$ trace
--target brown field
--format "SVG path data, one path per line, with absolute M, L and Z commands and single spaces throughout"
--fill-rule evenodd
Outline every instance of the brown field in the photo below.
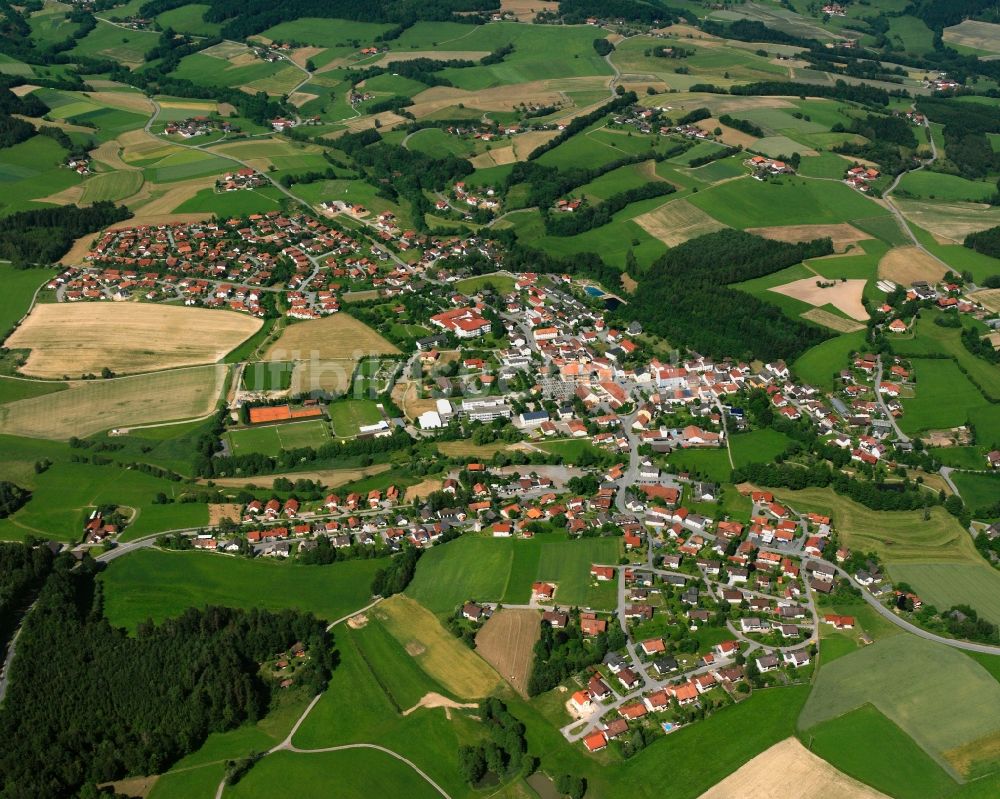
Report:
M 854 319 L 861 321 L 868 319 L 868 314 L 862 303 L 862 292 L 867 281 L 863 279 L 851 279 L 844 281 L 836 281 L 834 285 L 826 288 L 817 287 L 817 281 L 830 282 L 822 277 L 798 279 L 784 285 L 771 288 L 770 291 L 789 296 L 816 307 L 832 305 Z
M 543 105 L 560 105 L 566 101 L 563 92 L 607 89 L 607 78 L 584 77 L 553 80 L 541 80 L 518 84 L 495 87 L 478 91 L 471 91 L 450 87 L 432 87 L 414 96 L 415 104 L 406 109 L 419 119 L 446 108 L 462 103 L 467 107 L 487 111 L 509 111 L 523 102 L 533 102 Z
M 488 696 L 499 684 L 498 676 L 488 664 L 457 639 L 441 625 L 436 616 L 417 602 L 402 594 L 397 594 L 374 607 L 368 614 L 382 623 L 391 635 L 405 647 L 418 662 L 422 669 L 451 693 L 459 698 L 472 699 Z
M 848 245 L 872 238 L 870 234 L 865 233 L 846 223 L 840 224 L 817 224 L 754 228 L 748 228 L 747 232 L 767 238 L 791 243 L 806 242 L 816 239 L 827 237 L 831 238 L 836 252 L 843 252 Z
M 924 202 L 913 200 L 893 199 L 906 218 L 928 231 L 943 243 L 962 243 L 968 234 L 985 230 L 1000 224 L 1000 209 L 979 203 L 955 202 L 948 203 L 936 202 Z
M 983 305 L 984 308 L 994 313 L 1000 312 L 1000 289 L 983 289 L 972 293 L 968 296 Z
M 148 188 L 148 193 L 140 205 L 138 195 L 134 195 L 131 199 L 134 206 L 135 217 L 127 221 L 129 225 L 154 224 L 152 220 L 171 215 L 174 210 L 202 190 L 214 186 L 216 178 L 211 175 L 172 183 L 165 187 L 154 184 L 144 184 L 144 188 Z M 195 221 L 210 218 L 213 214 L 206 212 L 194 212 L 196 213 L 177 214 L 176 222 Z
M 31 350 L 22 372 L 33 376 L 57 378 L 67 375 L 98 373 L 106 366 L 116 373 L 149 371 L 216 362 L 261 327 L 262 322 L 249 316 L 232 312 L 174 306 L 111 302 L 70 304 L 56 303 L 37 305 L 22 325 L 7 339 L 6 346 Z
M 467 60 L 476 61 L 488 55 L 490 51 L 483 51 L 447 50 L 441 49 L 430 51 L 418 51 L 414 50 L 404 51 L 394 51 L 386 53 L 379 61 L 379 65 L 386 65 L 396 62 L 414 60 L 424 58 L 435 60 Z
M 67 132 L 73 132 L 93 134 L 93 129 L 80 125 L 73 124 L 59 120 L 47 120 L 40 118 L 27 116 L 20 114 L 12 114 L 16 118 L 25 121 L 33 125 L 36 129 L 42 126 L 55 127 Z
M 437 446 L 440 452 L 450 457 L 472 457 L 491 458 L 494 453 L 501 451 L 513 450 L 518 445 L 513 445 L 502 442 L 495 442 L 481 445 L 473 443 L 470 439 L 453 441 L 439 442 Z
M 97 234 L 87 234 L 77 239 L 69 251 L 60 259 L 59 263 L 66 265 L 79 265 L 84 263 L 85 257 L 89 254 L 91 246 L 97 237 Z
M 701 129 L 710 132 L 717 128 L 721 129 L 722 133 L 718 138 L 726 145 L 748 147 L 752 146 L 758 139 L 754 136 L 723 124 L 716 117 L 712 117 L 696 123 Z
M 18 97 L 22 97 L 27 95 L 40 88 L 40 86 L 31 84 L 25 84 L 13 87 L 9 90 Z
M 345 392 L 350 386 L 350 381 L 357 363 L 355 358 L 341 358 L 340 359 L 310 360 L 305 360 L 297 362 L 293 371 L 290 392 L 294 394 L 321 391 L 337 393 Z
M 78 184 L 42 198 L 38 198 L 38 201 L 48 203 L 55 205 L 66 205 L 75 204 L 79 202 L 83 196 L 84 188 L 82 184 Z
M 431 494 L 442 489 L 443 481 L 439 479 L 425 479 L 419 483 L 405 488 L 405 498 L 409 501 L 425 499 Z
M 401 408 L 408 419 L 414 420 L 423 412 L 436 410 L 435 400 L 419 398 L 419 387 L 417 383 L 411 382 L 399 381 L 393 387 L 391 395 L 393 402 Z
M 540 636 L 540 615 L 538 611 L 525 609 L 500 609 L 484 624 L 476 637 L 476 651 L 499 672 L 521 696 L 527 697 L 527 682 L 531 667 L 533 646 Z
M 222 519 L 228 519 L 235 522 L 239 522 L 241 518 L 242 505 L 235 503 L 212 503 L 208 505 L 208 526 L 218 525 Z
M 557 130 L 550 131 L 535 131 L 521 134 L 516 136 L 512 139 L 512 143 L 515 160 L 521 161 L 527 159 L 531 152 L 552 139 L 559 134 Z
M 116 795 L 122 795 L 139 799 L 143 799 L 151 792 L 159 777 L 158 775 L 143 777 L 133 777 L 127 778 L 113 782 L 101 784 L 99 787 L 112 787 Z
M 541 11 L 551 11 L 557 9 L 559 3 L 548 0 L 501 0 L 500 7 L 501 12 L 509 12 L 515 15 L 519 21 L 529 22 L 534 19 L 535 15 Z
M 496 148 L 476 155 L 469 159 L 474 168 L 481 169 L 514 162 L 517 160 L 515 155 L 513 146 L 506 146 L 508 147 Z
M 669 247 L 674 247 L 690 239 L 722 229 L 726 226 L 683 198 L 666 203 L 658 208 L 636 217 L 633 220 L 651 235 L 659 239 Z
M 94 149 L 89 152 L 90 156 L 95 160 L 107 165 L 114 170 L 131 171 L 136 171 L 140 168 L 131 165 L 122 160 L 121 154 L 123 149 L 121 144 L 115 140 L 110 140 L 104 142 Z
M 801 317 L 808 320 L 836 331 L 846 333 L 864 329 L 863 325 L 856 323 L 820 308 L 814 308 L 801 314 Z
M 304 69 L 307 61 L 324 52 L 326 48 L 320 47 L 307 46 L 295 49 L 289 56 L 290 60 L 295 64 Z
M 907 286 L 916 281 L 928 281 L 933 283 L 941 279 L 948 271 L 944 265 L 936 259 L 915 246 L 906 246 L 893 248 L 883 256 L 878 265 L 878 278 L 885 278 L 902 285 Z
M 354 359 L 379 354 L 398 354 L 399 350 L 375 331 L 347 313 L 342 312 L 316 320 L 312 320 L 289 325 L 264 355 L 264 360 Z
M 391 468 L 391 464 L 376 464 L 365 468 L 317 470 L 266 475 L 262 477 L 232 478 L 213 478 L 214 484 L 226 488 L 263 487 L 270 486 L 274 479 L 285 478 L 294 481 L 300 479 L 311 480 L 331 487 L 349 484 L 384 472 Z
M 315 99 L 319 96 L 305 92 L 294 92 L 288 96 L 289 102 L 297 108 Z
M 771 799 L 779 796 L 783 799 L 888 799 L 886 795 L 840 772 L 831 765 L 809 751 L 795 738 L 789 738 L 774 745 L 758 755 L 703 794 L 699 799 Z
M 212 413 L 215 409 L 229 370 L 229 366 L 219 364 L 171 370 L 115 379 L 76 382 L 68 390 L 19 401 L 0 406 L 0 432 L 37 438 L 65 440 L 73 436 L 85 437 L 109 429 L 164 422 L 200 419 Z
M 84 92 L 83 96 L 91 99 L 100 104 L 142 114 L 151 114 L 153 110 L 152 102 L 143 94 L 133 91 L 98 91 L 96 92 Z
M 944 41 L 989 52 L 1000 53 L 1000 25 L 991 23 L 972 20 L 965 20 L 959 24 L 945 29 L 942 36 Z
M 627 273 L 623 273 L 621 279 L 623 287 L 627 293 L 634 293 L 638 287 L 638 283 L 636 279 L 632 277 Z
M 162 108 L 181 109 L 190 109 L 192 113 L 203 114 L 210 114 L 216 112 L 222 113 L 219 107 L 219 104 L 213 101 L 193 99 L 173 100 L 167 100 L 156 98 L 158 103 Z

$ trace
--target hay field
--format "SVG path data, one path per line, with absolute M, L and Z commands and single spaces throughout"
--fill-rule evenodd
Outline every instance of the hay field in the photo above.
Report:
M 848 223 L 839 224 L 795 225 L 768 227 L 748 228 L 747 232 L 766 238 L 792 243 L 806 242 L 821 238 L 828 237 L 832 240 L 836 252 L 844 252 L 848 245 L 872 238 L 872 235 L 859 230 Z
M 76 240 L 68 252 L 60 259 L 59 263 L 65 265 L 80 265 L 85 263 L 86 256 L 90 253 L 91 247 L 97 237 L 97 234 L 86 234 Z
M 770 288 L 770 291 L 794 298 L 818 308 L 829 304 L 856 320 L 863 321 L 868 319 L 868 314 L 862 302 L 862 292 L 867 281 L 863 279 L 850 279 L 843 281 L 835 281 L 833 286 L 822 288 L 816 284 L 820 282 L 825 284 L 832 282 L 820 277 L 805 278 Z
M 155 159 L 161 159 L 175 153 L 181 152 L 183 148 L 154 136 L 149 135 L 142 128 L 121 134 L 117 139 L 122 148 L 121 158 L 127 163 Z
M 290 391 L 292 395 L 317 391 L 336 393 L 343 393 L 350 387 L 352 375 L 358 362 L 356 358 L 320 359 L 316 358 L 296 362 L 292 373 Z
M 843 333 L 849 333 L 864 329 L 864 325 L 844 318 L 820 308 L 814 308 L 799 315 L 803 318 L 838 332 Z
M 316 470 L 272 474 L 255 477 L 222 477 L 212 478 L 215 485 L 227 488 L 243 488 L 249 486 L 265 487 L 270 486 L 275 479 L 283 478 L 294 481 L 301 479 L 311 480 L 326 486 L 334 487 L 356 482 L 377 475 L 390 469 L 392 465 L 385 463 L 372 465 L 364 468 L 355 468 Z
M 133 198 L 132 207 L 136 215 L 128 221 L 131 225 L 156 224 L 173 221 L 177 222 L 198 221 L 211 218 L 212 212 L 200 212 L 180 214 L 172 214 L 174 210 L 206 188 L 213 188 L 216 178 L 213 176 L 205 176 L 160 186 L 145 184 L 141 203 L 139 194 Z
M 318 98 L 318 95 L 299 91 L 291 93 L 288 99 L 291 104 L 297 108 L 299 108 L 309 102 Z
M 502 147 L 489 150 L 474 156 L 468 159 L 475 169 L 483 169 L 513 163 L 517 160 L 515 155 L 513 146 Z
M 880 260 L 878 266 L 878 277 L 891 280 L 904 286 L 908 286 L 917 281 L 927 281 L 933 283 L 939 281 L 948 271 L 942 263 L 915 246 L 905 246 L 891 249 Z
M 468 699 L 480 698 L 490 695 L 499 682 L 498 676 L 492 668 L 445 629 L 431 612 L 414 600 L 399 593 L 369 611 L 372 617 L 381 621 L 390 634 L 399 641 L 425 672 L 457 697 Z
M 379 61 L 379 65 L 387 65 L 395 62 L 415 60 L 424 58 L 438 61 L 457 60 L 466 60 L 477 61 L 490 54 L 489 51 L 461 50 L 447 50 L 420 51 L 416 50 L 402 51 L 394 51 L 386 53 Z
M 529 22 L 533 20 L 536 14 L 542 11 L 555 11 L 558 7 L 558 3 L 553 0 L 501 0 L 500 5 L 501 12 L 508 13 L 513 13 L 519 21 Z
M 721 123 L 717 117 L 711 117 L 696 123 L 698 127 L 707 132 L 711 132 L 718 128 L 722 131 L 721 136 L 717 137 L 725 144 L 731 146 L 741 146 L 745 148 L 753 147 L 758 140 L 758 138 L 744 132 Z
M 984 308 L 994 313 L 1000 312 L 1000 289 L 983 289 L 972 293 L 968 296 L 983 305 Z
M 261 320 L 234 312 L 175 306 L 111 302 L 70 304 L 56 303 L 37 305 L 25 321 L 7 340 L 7 347 L 31 349 L 22 372 L 33 376 L 57 378 L 67 375 L 98 373 L 106 366 L 117 373 L 148 371 L 216 362 L 262 327 Z
M 533 131 L 517 135 L 512 140 L 513 151 L 515 160 L 520 161 L 526 160 L 531 153 L 540 146 L 547 143 L 558 135 L 560 131 L 554 130 L 549 131 Z
M 521 695 L 527 699 L 527 685 L 533 658 L 533 646 L 540 637 L 540 612 L 535 610 L 505 608 L 495 613 L 482 627 L 476 637 L 476 651 L 499 672 L 502 677 Z
M 83 96 L 89 98 L 99 104 L 147 115 L 153 112 L 152 102 L 143 94 L 135 91 L 98 91 L 96 92 L 82 92 Z
M 561 105 L 565 99 L 565 92 L 576 91 L 607 91 L 607 77 L 583 77 L 552 80 L 541 80 L 474 91 L 448 87 L 432 87 L 414 96 L 414 104 L 406 109 L 419 119 L 446 108 L 463 103 L 466 107 L 487 111 L 511 111 L 520 103 L 535 103 L 541 105 Z
M 684 199 L 678 199 L 667 203 L 653 210 L 634 218 L 635 222 L 647 232 L 671 248 L 696 237 L 725 228 L 725 225 Z
M 129 171 L 138 170 L 138 168 L 127 163 L 122 159 L 121 154 L 124 146 L 117 140 L 110 140 L 104 142 L 94 149 L 89 153 L 92 158 L 116 170 Z
M 129 377 L 76 383 L 68 390 L 7 404 L 0 407 L 0 433 L 45 439 L 66 440 L 73 436 L 85 437 L 111 428 L 201 418 L 213 412 L 222 390 L 229 366 L 216 365 L 186 368 Z
M 322 318 L 288 325 L 279 338 L 266 352 L 263 359 L 268 361 L 357 359 L 380 354 L 398 354 L 399 350 L 375 331 L 347 313 L 342 312 Z
M 957 25 L 946 28 L 943 32 L 942 38 L 946 42 L 989 52 L 1000 53 L 1000 25 L 967 19 Z
M 785 799 L 888 799 L 886 795 L 844 774 L 807 749 L 795 738 L 790 737 L 774 745 L 758 755 L 703 794 L 699 799 L 730 799 L 737 796 L 741 799 L 771 799 L 779 796 Z
M 962 243 L 967 235 L 1000 225 L 1000 209 L 982 203 L 960 202 L 928 202 L 898 198 L 894 198 L 893 202 L 897 205 L 906 218 L 933 235 L 944 243 Z

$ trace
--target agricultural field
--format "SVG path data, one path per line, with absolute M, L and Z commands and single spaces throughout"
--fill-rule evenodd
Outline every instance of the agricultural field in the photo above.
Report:
M 503 678 L 522 696 L 526 696 L 527 685 L 533 658 L 533 646 L 540 636 L 540 616 L 537 610 L 503 608 L 496 612 L 484 624 L 476 636 L 476 652 L 492 665 Z
M 981 757 L 995 758 L 996 739 L 1000 737 L 1000 685 L 987 670 L 958 650 L 904 633 L 885 639 L 829 664 L 819 671 L 814 688 L 799 718 L 799 726 L 804 731 L 870 703 L 908 734 L 926 753 L 956 779 L 982 775 L 998 765 L 984 761 Z M 950 685 L 947 692 L 935 690 L 943 681 Z M 974 743 L 979 751 L 970 749 Z
M 15 269 L 8 264 L 0 264 L 0 281 L 5 289 L 0 299 L 0 331 L 10 331 L 14 326 L 28 311 L 37 290 L 55 274 L 54 270 L 43 268 Z
M 928 604 L 932 604 L 939 609 L 946 610 L 957 604 L 968 604 L 990 620 L 1000 624 L 1000 573 L 982 559 L 978 561 L 956 562 L 918 562 L 893 563 L 889 568 L 893 578 L 910 584 Z
M 228 367 L 214 365 L 171 370 L 135 376 L 75 383 L 70 390 L 53 393 L 0 406 L 0 433 L 39 438 L 66 440 L 75 436 L 86 436 L 106 430 L 204 417 L 213 412 L 227 378 Z
M 0 183 L 3 187 L 3 195 L 0 199 L 0 214 L 5 215 L 19 211 L 43 207 L 46 198 L 81 184 L 81 177 L 68 169 L 60 166 L 68 153 L 50 137 L 36 136 L 26 141 L 0 150 Z
M 864 348 L 865 342 L 864 333 L 860 331 L 832 338 L 813 347 L 801 355 L 792 366 L 794 373 L 805 383 L 822 389 L 833 390 L 834 380 L 841 370 L 847 366 L 850 354 Z
M 966 505 L 975 512 L 976 509 L 994 505 L 1000 497 L 1000 473 L 981 473 L 975 474 L 963 472 L 954 473 L 953 479 Z M 981 455 L 976 469 L 984 463 Z
M 5 344 L 8 348 L 32 350 L 21 372 L 28 375 L 51 378 L 100 372 L 105 367 L 116 373 L 141 372 L 217 362 L 261 327 L 261 321 L 244 314 L 186 307 L 135 303 L 109 303 L 49 304 L 38 305 Z
M 911 399 L 902 399 L 904 414 L 899 423 L 904 432 L 915 433 L 931 429 L 946 429 L 966 424 L 970 409 L 985 403 L 985 398 L 953 360 L 936 358 L 912 358 L 910 362 L 916 381 L 916 396 Z
M 105 612 L 112 624 L 133 629 L 148 618 L 158 621 L 181 614 L 187 607 L 203 607 L 211 604 L 239 607 L 257 607 L 275 610 L 290 608 L 312 613 L 332 622 L 370 602 L 369 585 L 376 570 L 385 564 L 379 560 L 355 560 L 323 566 L 306 566 L 263 559 L 253 560 L 210 553 L 150 550 L 133 553 L 112 563 L 102 576 L 105 594 Z
M 384 354 L 396 354 L 400 351 L 376 332 L 347 313 L 342 312 L 322 318 L 288 325 L 264 355 L 264 359 L 269 361 L 350 359 L 357 360 L 366 357 Z

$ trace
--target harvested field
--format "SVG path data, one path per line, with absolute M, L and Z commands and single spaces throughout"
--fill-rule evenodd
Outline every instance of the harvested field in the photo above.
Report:
M 195 99 L 188 99 L 172 100 L 158 99 L 158 103 L 162 108 L 191 110 L 192 112 L 205 115 L 217 112 L 222 113 L 219 104 L 214 101 Z
M 651 235 L 657 238 L 669 247 L 673 247 L 696 237 L 725 228 L 723 224 L 684 199 L 679 199 L 667 203 L 653 210 L 634 218 L 634 222 L 638 224 Z
M 943 40 L 949 43 L 973 48 L 979 50 L 996 53 L 1000 53 L 1000 25 L 992 23 L 966 19 L 959 24 L 945 29 L 942 35 Z
M 489 51 L 479 51 L 447 50 L 441 49 L 429 51 L 394 51 L 386 53 L 379 61 L 379 65 L 387 65 L 395 62 L 415 60 L 424 58 L 438 61 L 457 60 L 465 60 L 476 61 L 490 54 Z
M 376 120 L 381 128 L 386 129 L 390 129 L 398 124 L 405 123 L 406 119 L 393 112 L 388 111 L 377 114 L 365 116 L 344 121 L 345 126 L 352 132 L 356 132 L 375 127 Z
M 519 161 L 526 160 L 531 153 L 540 146 L 547 143 L 560 133 L 554 129 L 550 131 L 535 131 L 522 134 L 514 137 L 512 141 L 513 152 L 515 160 Z
M 31 93 L 40 88 L 39 85 L 27 84 L 11 87 L 10 91 L 15 95 L 19 97 L 23 97 Z
M 110 140 L 103 143 L 96 148 L 90 151 L 91 158 L 108 166 L 115 170 L 130 171 L 138 170 L 138 167 L 133 166 L 123 161 L 121 155 L 123 148 L 120 142 L 116 140 Z
M 878 265 L 878 277 L 891 280 L 904 286 L 908 286 L 915 281 L 928 281 L 932 283 L 939 281 L 948 271 L 941 262 L 914 246 L 906 246 L 893 248 L 883 256 Z
M 738 795 L 742 799 L 770 799 L 779 795 L 785 799 L 887 799 L 886 795 L 840 772 L 824 760 L 809 751 L 795 738 L 787 738 L 761 753 L 703 794 L 699 799 L 730 799 Z
M 894 200 L 906 218 L 932 234 L 943 243 L 962 243 L 968 234 L 985 230 L 1000 224 L 1000 209 L 981 203 L 959 202 L 925 202 L 900 198 Z
M 297 108 L 298 108 L 311 101 L 317 99 L 318 95 L 312 94 L 305 92 L 294 92 L 288 96 L 289 102 Z
M 78 184 L 67 188 L 53 194 L 38 199 L 39 202 L 49 203 L 55 205 L 67 205 L 79 203 L 83 196 L 84 192 L 84 188 L 82 184 Z
M 444 628 L 433 613 L 408 596 L 397 594 L 369 611 L 369 615 L 382 622 L 391 635 L 403 645 L 424 671 L 454 695 L 461 698 L 472 699 L 488 696 L 500 682 L 492 668 Z
M 85 257 L 89 254 L 91 246 L 97 237 L 97 234 L 87 234 L 77 239 L 67 253 L 60 259 L 59 263 L 66 265 L 80 265 L 84 263 Z
M 12 114 L 16 118 L 25 121 L 33 125 L 36 129 L 42 126 L 55 127 L 68 133 L 72 132 L 92 134 L 94 129 L 79 125 L 77 125 L 59 120 L 47 120 L 36 117 L 31 117 L 20 114 Z
M 349 484 L 377 475 L 390 469 L 390 464 L 378 464 L 363 468 L 316 470 L 283 473 L 256 477 L 238 478 L 221 477 L 213 478 L 213 482 L 220 487 L 229 488 L 241 488 L 249 486 L 264 487 L 270 486 L 274 479 L 284 478 L 294 481 L 301 479 L 311 480 L 331 487 Z
M 292 375 L 290 390 L 290 394 L 308 393 L 312 391 L 323 391 L 337 393 L 343 393 L 349 388 L 354 370 L 357 364 L 357 360 L 353 358 L 343 358 L 339 359 L 313 359 L 296 362 Z
M 462 102 L 467 107 L 487 111 L 510 111 L 523 102 L 544 105 L 561 105 L 565 100 L 565 91 L 607 90 L 607 79 L 599 77 L 584 77 L 553 80 L 541 80 L 474 91 L 464 90 L 452 87 L 432 87 L 414 96 L 414 105 L 407 108 L 418 119 Z
M 405 495 L 408 500 L 426 499 L 431 494 L 442 489 L 443 482 L 438 479 L 426 479 L 416 484 L 408 487 L 405 489 Z
M 240 43 L 231 41 L 224 41 L 200 51 L 200 54 L 226 60 L 247 52 L 249 51 L 246 46 Z
M 170 184 L 167 188 L 150 187 L 150 199 L 134 209 L 136 216 L 127 222 L 132 225 L 153 224 L 149 220 L 172 214 L 175 209 L 204 189 L 214 187 L 215 177 L 206 176 Z M 176 221 L 198 221 L 213 216 L 210 212 L 193 213 L 176 215 Z
M 130 377 L 76 383 L 68 390 L 7 404 L 0 408 L 0 433 L 65 441 L 73 436 L 88 436 L 108 429 L 161 422 L 202 418 L 213 412 L 223 387 L 228 369 L 224 364 L 172 370 Z
M 503 442 L 494 442 L 487 444 L 476 444 L 469 440 L 439 442 L 437 446 L 440 452 L 450 457 L 473 457 L 487 459 L 499 451 L 510 451 L 520 448 L 529 449 L 529 445 L 514 445 Z M 433 403 L 433 399 L 428 401 Z
M 1000 289 L 983 289 L 972 293 L 968 296 L 983 305 L 984 308 L 994 313 L 1000 312 Z
M 525 609 L 501 609 L 488 620 L 476 636 L 476 651 L 499 672 L 521 696 L 527 697 L 527 681 L 530 674 L 533 646 L 540 636 L 540 615 L 538 611 Z
M 508 146 L 502 148 L 494 149 L 479 154 L 469 159 L 474 168 L 479 169 L 483 169 L 515 162 L 516 158 L 513 146 Z
M 501 0 L 500 5 L 501 12 L 514 14 L 519 21 L 528 22 L 532 21 L 537 13 L 544 11 L 555 11 L 558 7 L 558 3 L 550 0 Z
M 147 115 L 153 112 L 152 102 L 142 93 L 131 91 L 99 91 L 97 92 L 84 92 L 83 96 L 91 99 L 99 104 Z
M 241 518 L 242 505 L 235 503 L 213 503 L 208 505 L 208 525 L 213 526 L 219 524 L 222 519 L 227 519 L 238 522 Z
M 801 317 L 808 320 L 838 332 L 847 333 L 864 329 L 864 325 L 844 318 L 820 308 L 814 308 L 801 314 Z
M 6 341 L 8 347 L 30 349 L 30 353 L 22 372 L 34 376 L 55 378 L 100 372 L 106 366 L 116 373 L 149 371 L 216 362 L 261 327 L 261 320 L 233 312 L 174 306 L 131 303 L 98 304 L 94 303 L 68 304 L 50 304 L 36 305 L 25 321 Z
M 719 128 L 722 132 L 721 136 L 715 137 L 720 140 L 725 144 L 731 146 L 741 146 L 745 148 L 753 146 L 758 139 L 754 136 L 723 124 L 715 116 L 696 123 L 698 127 L 705 131 L 712 132 L 715 128 Z
M 807 242 L 815 239 L 827 237 L 831 238 L 836 252 L 844 252 L 848 245 L 872 238 L 871 234 L 866 233 L 846 223 L 841 224 L 793 225 L 772 227 L 748 228 L 747 232 L 770 239 L 792 243 Z
M 321 47 L 306 46 L 295 49 L 289 56 L 290 60 L 298 66 L 304 69 L 308 61 L 326 50 Z
M 399 350 L 375 331 L 347 313 L 342 312 L 317 320 L 312 320 L 289 325 L 264 355 L 264 360 L 278 361 L 315 359 L 319 360 L 356 359 L 382 354 L 398 354 Z
M 123 148 L 121 156 L 126 162 L 143 161 L 150 159 L 159 159 L 183 150 L 176 145 L 148 134 L 144 130 L 140 129 L 121 134 L 117 140 Z
M 862 292 L 867 281 L 863 279 L 850 279 L 843 281 L 831 281 L 819 277 L 815 278 L 805 278 L 771 288 L 770 291 L 794 298 L 818 308 L 830 304 L 854 319 L 861 321 L 868 319 L 868 314 L 862 303 Z M 820 287 L 819 282 L 827 287 Z M 830 282 L 834 283 L 831 287 Z

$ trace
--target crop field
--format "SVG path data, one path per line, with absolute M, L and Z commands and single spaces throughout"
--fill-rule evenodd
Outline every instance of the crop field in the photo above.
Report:
M 925 430 L 951 428 L 967 423 L 970 409 L 985 403 L 985 398 L 953 360 L 936 358 L 919 359 L 914 357 L 911 361 L 912 371 L 916 379 L 916 396 L 911 399 L 902 399 L 904 414 L 899 423 L 904 432 L 915 433 Z
M 907 218 L 945 243 L 950 242 L 961 244 L 969 233 L 977 232 L 1000 224 L 1000 209 L 983 203 L 924 201 L 912 200 L 894 196 L 894 200 Z
M 370 400 L 362 400 L 346 399 L 337 401 L 328 406 L 327 411 L 332 423 L 335 434 L 339 437 L 349 437 L 357 435 L 361 426 L 374 424 L 382 420 L 383 415 L 374 402 Z
M 957 563 L 947 562 L 917 562 L 893 563 L 889 568 L 894 579 L 909 583 L 926 603 L 932 604 L 940 610 L 945 610 L 957 604 L 968 604 L 993 623 L 1000 623 L 1000 574 L 981 558 L 978 562 L 970 561 Z
M 967 19 L 958 24 L 944 29 L 942 37 L 946 42 L 972 48 L 976 50 L 994 53 L 1000 53 L 1000 25 L 976 20 Z
M 138 171 L 115 171 L 95 175 L 84 182 L 81 203 L 88 204 L 106 200 L 115 201 L 124 199 L 134 194 L 141 188 L 143 181 L 142 173 Z
M 878 215 L 880 209 L 868 199 L 843 184 L 793 177 L 778 181 L 734 180 L 701 191 L 687 200 L 724 224 L 739 229 L 793 225 L 844 223 L 855 219 Z
M 288 325 L 277 340 L 264 355 L 264 360 L 301 360 L 358 359 L 384 354 L 399 354 L 397 348 L 368 326 L 346 313 L 342 312 L 316 320 L 311 320 Z
M 805 747 L 796 739 L 790 737 L 761 753 L 702 795 L 699 799 L 728 799 L 736 795 L 744 799 L 770 799 L 776 796 L 809 796 L 818 799 L 885 799 L 883 794 L 841 773 Z
M 669 247 L 674 247 L 690 239 L 725 228 L 725 226 L 685 199 L 679 199 L 668 202 L 656 209 L 636 217 L 634 221 L 650 234 L 661 241 Z
M 105 612 L 112 624 L 132 629 L 148 618 L 159 621 L 179 614 L 189 607 L 202 607 L 212 604 L 243 608 L 257 607 L 271 610 L 294 609 L 312 613 L 322 619 L 335 620 L 367 604 L 370 599 L 369 586 L 375 571 L 385 565 L 385 560 L 354 560 L 323 566 L 305 566 L 262 559 L 252 560 L 209 553 L 142 550 L 113 562 L 101 577 L 105 591 Z
M 154 183 L 167 183 L 212 175 L 221 175 L 232 169 L 234 165 L 232 161 L 201 150 L 176 149 L 169 154 L 144 168 L 147 175 Z
M 210 365 L 106 380 L 86 381 L 68 390 L 11 403 L 0 407 L 0 432 L 14 435 L 61 440 L 76 436 L 82 437 L 113 428 L 203 417 L 214 411 L 229 369 L 221 365 Z
M 843 772 L 891 796 L 900 799 L 940 799 L 951 795 L 959 787 L 953 778 L 902 730 L 871 704 L 866 705 L 812 727 L 808 732 L 811 750 Z
M 418 663 L 423 670 L 455 696 L 467 699 L 481 698 L 490 694 L 499 682 L 497 674 L 488 664 L 443 627 L 435 615 L 405 595 L 396 595 L 369 612 L 370 616 L 380 621 Z
M 892 248 L 879 262 L 878 271 L 879 278 L 886 278 L 902 285 L 906 285 L 921 280 L 935 282 L 941 279 L 947 270 L 941 262 L 914 246 Z
M 978 742 L 987 750 L 988 742 L 1000 736 L 1000 685 L 987 670 L 958 650 L 905 634 L 887 638 L 835 661 L 819 671 L 814 688 L 799 718 L 799 726 L 804 730 L 870 703 L 896 724 L 944 768 L 957 776 L 968 776 L 986 765 L 973 756 L 963 762 L 961 772 L 956 767 L 955 752 Z M 948 691 L 936 690 L 942 684 L 948 684 Z
M 493 614 L 476 635 L 476 651 L 483 658 L 522 696 L 527 696 L 526 689 L 533 659 L 533 646 L 540 636 L 540 616 L 537 610 L 504 608 Z
M 37 136 L 0 151 L 0 185 L 4 191 L 0 201 L 0 215 L 28 209 L 43 207 L 39 201 L 48 196 L 80 184 L 80 177 L 70 170 L 60 167 L 66 156 L 66 151 L 51 138 L 43 136 Z
M 780 491 L 780 496 L 799 512 L 814 511 L 831 516 L 844 545 L 855 551 L 876 551 L 882 559 L 893 567 L 904 562 L 950 561 L 978 563 L 982 558 L 974 549 L 971 539 L 954 517 L 939 507 L 930 508 L 930 520 L 924 521 L 922 511 L 874 511 L 837 494 L 830 489 L 811 488 L 795 491 Z
M 186 307 L 133 303 L 95 303 L 61 304 L 50 303 L 37 306 L 6 343 L 8 347 L 30 349 L 31 353 L 22 371 L 26 374 L 42 377 L 99 373 L 105 366 L 117 373 L 169 368 L 216 362 L 261 327 L 261 321 L 244 314 Z

